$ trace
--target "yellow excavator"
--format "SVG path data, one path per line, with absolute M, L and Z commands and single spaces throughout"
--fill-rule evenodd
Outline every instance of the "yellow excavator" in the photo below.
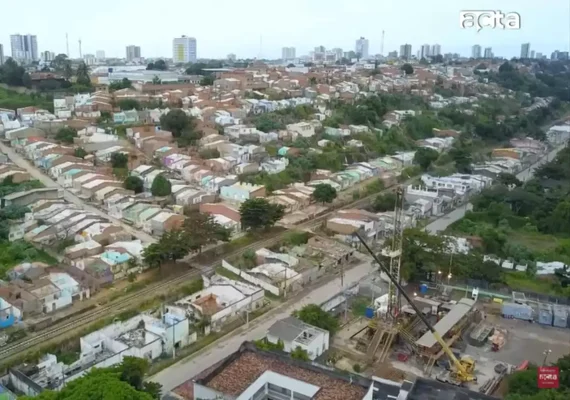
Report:
M 389 270 L 370 248 L 357 231 L 355 233 L 362 244 L 370 254 L 383 271 L 397 288 L 398 292 L 406 299 L 409 305 L 413 308 L 417 315 L 430 331 L 442 348 L 445 353 L 450 359 L 450 374 L 444 378 L 437 378 L 440 380 L 456 385 L 462 385 L 469 382 L 476 382 L 477 378 L 474 373 L 475 369 L 475 360 L 469 356 L 463 356 L 459 361 L 450 348 L 437 331 L 433 327 L 412 300 L 397 280 L 392 275 Z

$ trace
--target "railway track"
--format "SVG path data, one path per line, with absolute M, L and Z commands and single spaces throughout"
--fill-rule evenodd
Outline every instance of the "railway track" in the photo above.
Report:
M 95 322 L 99 319 L 117 315 L 124 311 L 128 310 L 139 304 L 144 300 L 166 292 L 176 286 L 207 273 L 213 271 L 219 262 L 215 262 L 205 267 L 190 271 L 184 274 L 147 287 L 129 295 L 123 296 L 116 300 L 104 306 L 96 308 L 85 315 L 82 315 L 67 321 L 57 323 L 53 326 L 7 346 L 0 347 L 0 358 L 2 364 L 9 361 L 19 354 L 24 353 L 32 347 L 42 344 L 54 339 L 63 333 L 80 328 L 86 327 L 90 324 Z M 287 231 L 285 231 L 270 238 L 250 244 L 224 256 L 225 259 L 239 254 L 247 250 L 269 246 L 281 240 Z
M 70 320 L 60 322 L 49 328 L 36 333 L 10 345 L 0 347 L 0 366 L 1 366 L 36 346 L 46 343 L 69 331 L 84 328 L 102 318 L 113 317 L 140 304 L 144 300 L 166 292 L 170 289 L 192 279 L 213 271 L 220 260 L 202 268 L 193 270 L 183 274 L 142 289 L 132 294 L 123 296 L 107 305 L 96 308 L 87 314 L 78 316 Z M 310 220 L 301 223 L 295 226 L 295 229 L 308 229 L 313 228 L 340 209 L 353 208 L 368 204 L 370 200 L 379 194 L 377 193 L 331 210 Z M 257 249 L 270 246 L 281 240 L 288 231 L 287 229 L 273 237 L 250 244 L 223 256 L 223 258 L 230 258 L 240 254 L 249 249 Z

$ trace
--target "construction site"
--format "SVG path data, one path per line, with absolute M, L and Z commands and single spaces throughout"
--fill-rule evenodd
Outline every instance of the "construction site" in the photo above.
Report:
M 365 241 L 358 236 L 364 246 L 375 259 L 388 279 L 387 287 L 359 293 L 346 302 L 345 320 L 342 329 L 336 334 L 332 348 L 335 353 L 335 366 L 347 370 L 358 370 L 387 379 L 402 380 L 413 376 L 430 378 L 450 384 L 465 387 L 475 392 L 489 395 L 495 392 L 506 375 L 528 366 L 529 362 L 504 362 L 495 356 L 508 342 L 509 330 L 489 321 L 476 291 L 465 293 L 461 296 L 452 295 L 445 286 L 421 287 L 418 293 L 407 291 L 400 286 L 400 273 L 403 235 L 402 218 L 403 189 L 398 189 L 392 236 L 386 240 L 381 261 L 369 248 Z

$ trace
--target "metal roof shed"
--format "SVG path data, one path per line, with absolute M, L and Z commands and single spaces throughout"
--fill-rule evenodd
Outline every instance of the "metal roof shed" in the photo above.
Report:
M 451 311 L 442 318 L 433 328 L 443 337 L 452 328 L 471 310 L 475 303 L 474 300 L 467 298 L 462 298 L 451 310 Z M 433 334 L 428 331 L 421 338 L 416 341 L 417 345 L 427 348 L 431 348 L 437 342 Z

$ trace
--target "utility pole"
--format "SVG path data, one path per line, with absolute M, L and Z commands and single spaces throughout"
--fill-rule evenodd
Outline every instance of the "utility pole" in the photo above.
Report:
M 173 338 L 172 336 L 173 341 L 172 346 L 173 344 L 172 354 L 173 352 L 173 358 L 174 360 L 176 356 L 175 347 L 175 329 L 176 323 L 177 322 L 173 321 L 173 326 L 172 324 L 173 332 Z
M 384 36 L 385 32 L 383 29 L 382 33 L 381 44 L 380 55 L 383 56 L 384 56 Z
M 80 38 L 78 42 L 79 44 L 79 58 L 82 58 L 82 52 L 81 45 L 82 43 Z
M 69 58 L 70 55 L 69 50 L 69 46 L 68 35 L 66 32 L 66 50 L 68 58 Z

